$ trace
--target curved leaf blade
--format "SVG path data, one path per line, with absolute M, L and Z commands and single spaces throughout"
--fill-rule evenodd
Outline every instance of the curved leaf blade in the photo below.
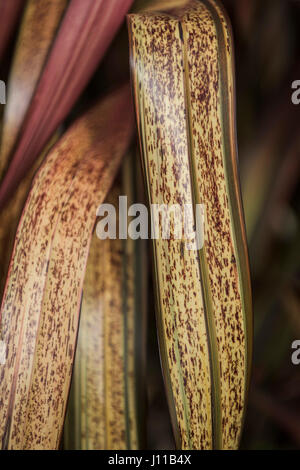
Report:
M 120 450 L 138 449 L 143 448 L 143 425 L 145 356 L 146 342 L 145 334 L 146 308 L 146 299 L 145 290 L 147 275 L 147 266 L 144 242 L 140 240 L 131 240 L 111 239 L 99 240 L 95 232 L 92 241 L 84 284 L 79 333 L 71 391 L 64 436 L 64 449 L 91 450 L 101 449 Z M 106 204 L 110 204 L 117 209 L 120 195 L 127 195 L 128 207 L 136 202 L 137 190 L 135 164 L 132 153 L 124 159 L 120 176 L 115 183 L 106 200 Z M 118 210 L 117 213 L 117 228 L 119 224 Z
M 205 206 L 205 235 L 203 248 L 195 251 L 186 249 L 186 240 L 176 240 L 174 233 L 170 240 L 154 240 L 155 278 L 158 302 L 158 320 L 164 372 L 177 446 L 184 449 L 237 448 L 240 438 L 245 408 L 251 360 L 252 314 L 249 270 L 245 232 L 236 161 L 235 121 L 232 41 L 228 20 L 218 3 L 212 0 L 190 1 L 188 6 L 169 15 L 157 13 L 128 15 L 133 84 L 141 150 L 143 157 L 149 202 L 153 204 L 190 204 L 193 208 L 195 225 L 197 203 Z
M 100 0 L 96 2 L 92 0 L 71 0 L 62 22 L 36 90 L 10 164 L 0 187 L 0 209 L 4 205 L 21 179 L 54 131 L 67 115 L 95 70 L 113 38 L 133 0 L 123 0 L 120 6 L 119 0 Z
M 10 73 L 7 94 L 7 103 L 4 110 L 4 115 L 1 145 L 0 164 L 1 176 L 6 168 L 8 160 L 19 133 L 44 64 L 57 29 L 67 3 L 67 0 L 49 0 L 41 2 L 37 0 L 29 0 L 26 5 L 21 24 L 14 57 Z

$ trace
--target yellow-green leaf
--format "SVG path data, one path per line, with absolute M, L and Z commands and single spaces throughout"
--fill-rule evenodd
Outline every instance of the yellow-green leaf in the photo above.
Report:
M 13 199 L 8 202 L 8 203 L 0 213 L 0 297 L 2 298 L 4 288 L 9 264 L 12 253 L 17 228 L 28 194 L 34 175 L 50 149 L 58 139 L 60 133 L 56 132 L 45 149 L 36 161 L 33 167 L 27 175 L 23 179 L 21 183 L 15 192 Z
M 186 238 L 178 241 L 175 236 L 175 224 L 171 224 L 171 238 L 154 240 L 155 280 L 157 295 L 161 355 L 177 446 L 184 449 L 236 449 L 239 443 L 245 410 L 251 358 L 252 314 L 248 259 L 236 157 L 233 50 L 229 21 L 219 3 L 213 0 L 192 1 L 186 7 L 170 14 L 157 13 L 131 14 L 128 19 L 130 41 L 132 73 L 138 127 L 149 200 L 152 204 L 180 205 L 189 204 L 193 207 L 193 219 L 196 224 L 196 204 L 205 206 L 204 241 L 203 249 L 189 250 Z

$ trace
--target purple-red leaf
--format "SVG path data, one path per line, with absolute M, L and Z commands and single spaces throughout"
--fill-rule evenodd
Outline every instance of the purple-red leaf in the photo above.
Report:
M 66 13 L 46 64 L 24 124 L 21 134 L 9 167 L 0 188 L 0 209 L 4 205 L 24 174 L 32 164 L 39 153 L 51 135 L 66 116 L 90 78 L 113 38 L 133 0 L 97 0 L 72 0 Z
M 4 114 L 1 145 L 0 178 L 2 178 L 17 139 L 37 85 L 38 83 L 49 52 L 67 4 L 67 0 L 29 0 L 26 6 L 21 23 L 9 77 L 7 96 L 7 103 L 4 109 Z

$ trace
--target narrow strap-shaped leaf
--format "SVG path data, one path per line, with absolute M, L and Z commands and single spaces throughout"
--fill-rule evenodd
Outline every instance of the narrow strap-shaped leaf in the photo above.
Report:
M 251 356 L 251 298 L 246 240 L 238 180 L 236 156 L 233 62 L 233 50 L 228 19 L 217 2 L 211 0 L 194 1 L 171 15 L 155 13 L 129 15 L 132 74 L 141 149 L 143 157 L 149 202 L 153 204 L 167 204 L 192 205 L 196 225 L 196 206 L 201 203 L 205 208 L 204 247 L 191 251 L 186 239 L 176 240 L 174 229 L 169 240 L 160 238 L 154 242 L 155 279 L 158 303 L 158 321 L 163 368 L 177 445 L 184 449 L 237 448 L 241 433 L 247 394 Z
M 185 6 L 191 0 L 136 0 L 134 3 L 133 7 L 133 11 L 135 12 L 146 11 L 165 11 Z
M 0 366 L 0 436 L 2 448 L 15 449 L 53 449 L 59 446 L 66 406 L 75 348 L 82 289 L 91 236 L 98 206 L 106 196 L 131 139 L 133 122 L 131 112 L 129 88 L 125 86 L 107 97 L 76 122 L 51 151 L 35 179 L 19 225 L 1 310 L 1 338 L 6 348 L 6 362 Z
M 32 163 L 56 128 L 66 116 L 90 78 L 106 51 L 133 0 L 130 0 L 100 0 L 71 0 L 59 30 L 36 90 L 19 139 L 9 167 L 0 187 L 0 207 L 3 205 Z
M 99 240 L 95 233 L 92 241 L 84 284 L 79 334 L 65 433 L 65 449 L 104 449 L 119 450 L 141 448 L 143 435 L 141 410 L 145 398 L 143 394 L 143 375 L 145 371 L 145 311 L 146 307 L 145 284 L 147 277 L 147 266 L 143 241 L 128 239 L 111 239 Z M 119 223 L 118 210 L 119 196 L 127 195 L 128 206 L 136 202 L 136 184 L 134 172 L 135 164 L 131 154 L 124 161 L 120 179 L 116 183 L 106 199 L 106 204 L 111 204 L 116 210 L 118 228 Z
M 11 258 L 16 233 L 20 219 L 32 182 L 34 176 L 47 154 L 59 137 L 59 133 L 56 132 L 27 175 L 21 182 L 14 194 L 14 198 L 9 201 L 9 202 L 0 213 L 0 297 L 2 300 L 3 291 L 5 286 L 8 268 Z
M 32 97 L 37 84 L 51 45 L 67 3 L 67 0 L 28 0 L 24 13 L 16 46 L 16 49 L 9 79 L 9 83 L 7 93 L 7 103 L 5 107 L 1 146 L 0 164 L 1 176 L 7 164 L 8 159 L 14 145 L 30 103 Z

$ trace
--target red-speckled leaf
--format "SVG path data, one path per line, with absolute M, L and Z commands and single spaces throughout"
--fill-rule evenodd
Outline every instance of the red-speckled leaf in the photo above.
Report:
M 53 132 L 66 116 L 90 78 L 106 51 L 133 0 L 83 0 L 72 0 L 66 12 L 34 96 L 11 162 L 0 188 L 0 209 L 19 182 L 22 176 L 30 166 Z
M 171 215 L 165 211 L 175 205 L 180 208 L 181 218 L 185 217 L 185 206 L 192 208 L 190 234 L 194 232 L 194 226 L 198 226 L 202 244 L 189 246 L 190 237 L 185 227 L 178 238 L 178 224 L 174 224 L 168 240 L 161 237 L 154 241 L 155 284 L 158 304 L 158 325 L 163 369 L 177 446 L 184 449 L 236 449 L 240 441 L 249 384 L 252 344 L 252 312 L 250 278 L 244 222 L 239 188 L 236 152 L 233 59 L 232 40 L 228 18 L 217 0 L 191 0 L 186 7 L 167 14 L 158 12 L 129 15 L 129 28 L 133 85 L 140 142 L 149 202 L 165 208 L 163 222 Z M 199 207 L 203 210 L 204 231 L 197 215 Z
M 19 226 L 1 310 L 1 339 L 6 349 L 6 362 L 0 365 L 0 440 L 3 449 L 58 449 L 62 430 L 74 356 L 83 283 L 91 236 L 96 218 L 97 208 L 106 196 L 132 137 L 133 121 L 129 87 L 125 86 L 106 98 L 75 123 L 51 151 L 34 180 Z

